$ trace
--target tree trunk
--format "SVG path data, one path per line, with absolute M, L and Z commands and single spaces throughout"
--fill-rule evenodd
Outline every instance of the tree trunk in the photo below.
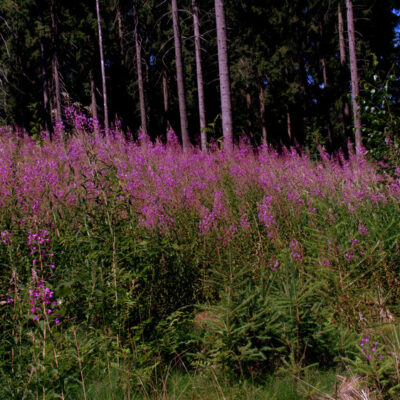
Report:
M 263 82 L 259 82 L 259 92 L 260 112 L 260 116 L 262 132 L 262 144 L 265 145 L 267 144 L 267 131 L 265 117 L 265 110 L 264 93 L 264 89 Z
M 344 23 L 342 10 L 340 2 L 338 4 L 338 27 L 339 39 L 340 61 L 342 69 L 342 76 L 343 76 L 342 80 L 344 80 L 347 74 L 344 70 L 346 65 L 346 51 L 345 46 L 344 27 Z M 345 100 L 342 112 L 342 119 L 345 126 L 346 120 L 350 117 L 349 103 Z
M 101 23 L 99 4 L 99 0 L 96 0 L 97 23 L 98 27 L 99 44 L 100 58 L 101 65 L 102 83 L 103 95 L 104 117 L 104 125 L 107 132 L 109 129 L 109 124 L 108 111 L 107 100 L 106 79 L 104 61 L 102 36 Z
M 328 139 L 329 147 L 332 148 L 333 146 L 332 135 L 332 131 L 330 119 L 329 111 L 329 105 L 327 108 L 327 114 L 326 119 L 327 117 L 327 123 Z M 325 90 L 328 88 L 328 84 L 327 71 L 326 59 L 322 57 L 321 61 L 323 77 L 324 86 Z
M 201 144 L 201 148 L 204 153 L 206 150 L 207 139 L 206 124 L 205 110 L 204 95 L 204 90 L 202 70 L 201 57 L 201 51 L 200 34 L 198 12 L 198 8 L 196 0 L 192 0 L 193 17 L 194 27 L 195 50 L 196 60 L 196 68 L 197 82 L 198 96 L 199 114 L 200 124 Z
M 338 25 L 339 41 L 340 61 L 341 65 L 344 66 L 346 62 L 345 37 L 344 39 L 344 24 L 342 10 L 341 5 L 339 0 L 338 7 Z
M 120 8 L 118 0 L 115 5 L 116 9 L 116 15 L 118 26 L 118 33 L 120 44 L 120 64 L 124 66 L 125 57 L 124 40 L 123 36 L 122 21 Z
M 164 115 L 166 126 L 167 131 L 171 129 L 171 127 L 169 119 L 169 115 L 168 98 L 168 89 L 167 74 L 165 69 L 164 68 L 162 75 L 163 94 L 164 114 Z
M 139 98 L 140 105 L 141 125 L 141 131 L 147 135 L 146 112 L 144 93 L 143 76 L 142 72 L 141 53 L 141 44 L 138 37 L 138 19 L 137 8 L 135 11 L 135 26 L 134 30 L 135 40 L 136 53 L 137 71 L 138 76 Z
M 354 20 L 353 13 L 352 0 L 346 0 L 347 15 L 348 35 L 349 46 L 350 66 L 351 77 L 352 97 L 353 115 L 355 132 L 355 136 L 356 154 L 360 153 L 362 148 L 361 125 L 361 119 L 359 106 L 358 102 L 359 92 L 359 82 L 357 66 L 356 46 L 355 41 Z
M 41 66 L 42 85 L 43 91 L 44 109 L 45 131 L 49 134 L 50 140 L 51 138 L 52 130 L 51 121 L 50 108 L 49 93 L 47 75 L 46 55 L 45 46 L 45 39 L 42 33 L 40 36 Z M 39 21 L 43 27 L 43 17 L 41 5 L 39 1 L 36 2 L 38 13 Z
M 226 26 L 224 8 L 224 0 L 215 0 L 215 8 L 217 32 L 218 54 L 219 75 L 220 85 L 221 105 L 222 123 L 224 142 L 224 149 L 229 152 L 233 150 L 233 128 L 232 119 L 231 102 L 230 85 L 228 65 L 227 40 L 226 31 Z
M 92 117 L 93 119 L 98 121 L 97 106 L 97 104 L 95 92 L 95 85 L 92 70 L 89 75 L 90 80 L 91 92 L 91 111 Z
M 178 21 L 178 13 L 177 0 L 172 0 L 172 13 L 174 36 L 175 57 L 176 63 L 177 83 L 179 106 L 180 115 L 181 135 L 183 147 L 183 150 L 186 151 L 190 148 L 190 142 L 188 130 L 188 123 L 186 107 L 185 91 L 184 86 L 183 68 L 181 47 L 180 38 L 179 26 Z
M 52 0 L 51 5 L 51 9 L 52 43 L 52 67 L 54 86 L 55 93 L 56 115 L 56 121 L 62 121 L 61 100 L 60 82 L 59 77 L 58 67 L 57 44 L 56 38 L 57 34 L 57 28 L 55 16 L 55 9 L 54 11 L 55 4 L 54 0 Z
M 324 88 L 327 88 L 328 86 L 327 72 L 327 68 L 326 59 L 322 57 L 321 62 L 323 76 Z
M 250 90 L 249 85 L 246 85 L 246 99 L 247 115 L 248 135 L 251 137 L 253 137 L 252 126 L 251 114 L 252 102 Z
M 292 131 L 291 120 L 291 116 L 289 110 L 287 110 L 287 129 L 288 137 L 291 144 L 292 141 Z

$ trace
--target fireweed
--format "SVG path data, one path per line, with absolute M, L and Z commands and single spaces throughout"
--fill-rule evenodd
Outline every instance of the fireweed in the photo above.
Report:
M 169 131 L 166 143 L 152 141 L 142 132 L 136 142 L 118 128 L 103 133 L 97 122 L 69 108 L 67 119 L 56 126 L 52 141 L 45 135 L 39 140 L 0 127 L 0 259 L 3 266 L 0 277 L 5 292 L 0 294 L 9 318 L 4 317 L 2 330 L 12 337 L 17 331 L 12 288 L 28 292 L 29 324 L 38 327 L 49 320 L 52 328 L 60 322 L 59 299 L 65 304 L 65 316 L 56 331 L 68 343 L 68 331 L 73 322 L 79 325 L 77 337 L 85 343 L 88 364 L 98 343 L 106 343 L 97 354 L 106 354 L 110 362 L 126 362 L 130 367 L 156 365 L 160 359 L 168 365 L 177 354 L 187 357 L 184 361 L 195 368 L 203 362 L 225 362 L 229 357 L 251 374 L 284 364 L 289 359 L 300 365 L 316 362 L 332 366 L 347 350 L 346 338 L 363 330 L 366 318 L 373 325 L 381 322 L 380 310 L 385 307 L 397 316 L 398 281 L 400 176 L 386 174 L 362 155 L 330 155 L 322 151 L 317 161 L 295 149 L 276 150 L 265 146 L 254 148 L 242 140 L 229 156 L 214 143 L 205 154 L 195 147 L 184 153 L 175 134 Z M 210 333 L 208 347 L 199 342 L 199 336 L 189 336 L 194 308 L 211 305 L 218 326 L 230 327 L 224 336 L 218 331 Z M 184 329 L 175 332 L 173 324 L 155 338 L 158 326 L 177 312 L 188 312 L 182 320 L 188 322 Z M 18 281 L 10 290 L 10 277 L 15 269 Z M 161 340 L 167 349 L 160 356 L 157 345 Z M 366 354 L 375 354 L 365 341 Z M 65 355 L 66 369 L 74 369 Z M 209 351 L 196 357 L 196 349 Z M 29 381 L 29 372 L 22 381 Z
M 51 251 L 49 235 L 48 231 L 44 229 L 36 233 L 29 233 L 27 245 L 30 251 L 30 255 L 32 258 L 32 266 L 31 270 L 32 274 L 32 283 L 29 292 L 29 300 L 31 307 L 30 311 L 33 321 L 39 321 L 40 315 L 47 320 L 51 319 L 57 326 L 60 322 L 60 313 L 54 312 L 58 304 L 53 292 L 47 285 L 46 278 L 50 280 L 56 267 L 53 261 L 54 254 Z
M 361 348 L 361 352 L 365 359 L 370 360 L 373 358 L 381 360 L 384 360 L 384 356 L 378 351 L 379 349 L 379 345 L 378 341 L 374 340 L 376 341 L 371 340 L 368 336 L 362 338 L 360 344 Z

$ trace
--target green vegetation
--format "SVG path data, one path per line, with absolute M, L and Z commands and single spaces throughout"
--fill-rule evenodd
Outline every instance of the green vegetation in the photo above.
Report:
M 332 157 L 323 152 L 315 162 L 293 150 L 279 155 L 275 150 L 239 145 L 231 156 L 215 148 L 207 154 L 183 151 L 172 136 L 166 145 L 150 143 L 143 135 L 140 144 L 126 141 L 118 130 L 105 137 L 89 130 L 73 136 L 62 135 L 51 142 L 44 138 L 38 143 L 3 129 L 0 140 L 2 158 L 0 232 L 1 295 L 0 397 L 10 399 L 97 398 L 186 397 L 214 398 L 308 398 L 321 394 L 314 386 L 333 397 L 335 374 L 354 375 L 368 388 L 372 399 L 389 399 L 398 396 L 400 379 L 398 373 L 399 337 L 398 319 L 400 222 L 399 216 L 400 182 L 396 171 L 387 174 L 362 156 Z

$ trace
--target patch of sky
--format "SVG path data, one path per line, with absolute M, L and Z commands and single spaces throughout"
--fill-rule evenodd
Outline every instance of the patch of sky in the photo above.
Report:
M 394 29 L 394 46 L 396 47 L 400 46 L 400 22 L 398 22 L 398 23 Z M 400 9 L 393 8 L 392 11 L 392 13 L 398 17 L 400 17 Z

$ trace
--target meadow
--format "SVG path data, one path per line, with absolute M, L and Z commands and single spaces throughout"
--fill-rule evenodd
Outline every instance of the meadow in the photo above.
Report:
M 366 399 L 391 399 L 400 397 L 399 284 L 400 260 L 400 170 L 388 171 L 364 155 L 327 154 L 322 148 L 316 157 L 296 149 L 276 150 L 267 146 L 254 148 L 243 138 L 229 155 L 212 142 L 205 154 L 196 148 L 184 153 L 174 133 L 169 131 L 167 143 L 153 142 L 143 134 L 136 142 L 118 128 L 104 135 L 92 121 L 77 113 L 71 115 L 68 131 L 60 123 L 51 142 L 45 135 L 31 138 L 5 127 L 0 129 L 0 332 L 0 399 L 94 399 L 177 398 L 216 399 L 329 399 L 340 398 L 340 374 L 358 382 L 355 390 Z

